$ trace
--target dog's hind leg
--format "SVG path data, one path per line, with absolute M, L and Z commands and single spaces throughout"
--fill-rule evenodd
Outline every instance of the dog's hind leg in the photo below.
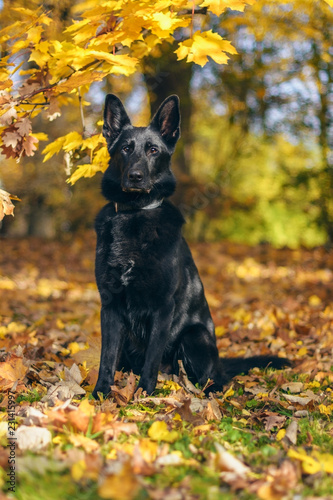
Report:
M 218 391 L 222 389 L 224 385 L 232 378 L 223 372 L 219 356 L 215 338 L 207 329 L 204 324 L 195 324 L 186 328 L 181 335 L 180 342 L 174 357 L 173 369 L 176 374 L 178 371 L 178 360 L 181 359 L 189 379 L 194 383 L 198 382 L 201 386 L 205 386 L 209 378 L 215 382 L 210 386 L 208 390 Z
M 241 373 L 246 373 L 251 369 L 255 367 L 262 368 L 271 367 L 276 369 L 280 369 L 285 366 L 291 366 L 292 364 L 288 359 L 275 356 L 255 356 L 247 358 L 219 358 L 215 337 L 208 331 L 204 325 L 198 324 L 186 328 L 181 337 L 180 343 L 174 358 L 173 369 L 176 374 L 178 370 L 177 363 L 178 359 L 182 360 L 188 376 L 194 382 L 198 382 L 201 386 L 205 385 L 208 379 L 213 380 L 213 385 L 208 386 L 207 391 L 218 391 L 223 389 L 223 385 L 229 382 L 232 377 Z

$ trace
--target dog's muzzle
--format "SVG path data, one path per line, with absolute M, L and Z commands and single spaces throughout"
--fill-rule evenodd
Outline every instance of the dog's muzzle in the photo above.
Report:
M 143 192 L 148 193 L 151 191 L 151 187 L 146 183 L 144 172 L 139 168 L 135 167 L 130 169 L 124 176 L 122 190 L 126 192 Z

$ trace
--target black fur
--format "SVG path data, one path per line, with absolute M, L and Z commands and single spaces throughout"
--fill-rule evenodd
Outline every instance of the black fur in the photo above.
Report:
M 115 95 L 107 95 L 105 107 L 103 133 L 107 141 L 111 159 L 102 181 L 102 192 L 110 202 L 101 210 L 96 220 L 97 243 L 96 258 L 96 278 L 102 302 L 101 315 L 102 345 L 99 375 L 93 394 L 96 398 L 99 391 L 107 395 L 114 380 L 115 370 L 131 370 L 140 375 L 139 386 L 149 393 L 154 392 L 159 368 L 167 369 L 174 373 L 178 373 L 178 360 L 182 360 L 191 381 L 204 385 L 210 377 L 215 383 L 208 390 L 220 390 L 234 375 L 244 372 L 255 366 L 264 367 L 268 365 L 277 368 L 290 364 L 288 360 L 272 356 L 247 358 L 219 359 L 213 323 L 200 278 L 188 246 L 181 233 L 184 220 L 179 210 L 165 199 L 171 195 L 175 188 L 175 179 L 170 167 L 171 157 L 180 134 L 179 98 L 172 95 L 163 102 L 148 127 L 133 127 L 121 102 Z

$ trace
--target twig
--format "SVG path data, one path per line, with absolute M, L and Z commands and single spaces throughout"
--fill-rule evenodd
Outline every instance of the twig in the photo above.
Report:
M 82 124 L 83 132 L 83 137 L 85 134 L 86 129 L 85 125 L 85 121 L 83 107 L 82 102 L 81 87 L 79 87 L 78 90 L 79 100 L 79 104 L 81 120 Z

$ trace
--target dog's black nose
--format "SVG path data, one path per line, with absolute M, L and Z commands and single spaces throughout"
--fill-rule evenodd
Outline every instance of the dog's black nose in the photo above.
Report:
M 134 182 L 132 183 L 137 183 L 143 180 L 143 173 L 142 171 L 137 169 L 138 170 L 132 170 L 128 173 L 128 177 L 129 181 Z

